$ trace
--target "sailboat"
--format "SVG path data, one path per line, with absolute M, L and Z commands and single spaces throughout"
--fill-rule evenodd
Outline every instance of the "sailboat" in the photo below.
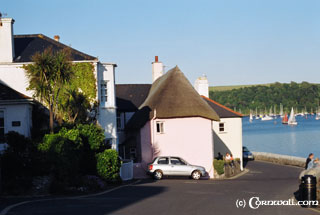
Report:
M 319 107 L 316 112 L 316 116 L 315 119 L 318 120 L 320 119 L 319 111 Z
M 259 119 L 257 108 L 256 107 L 255 115 L 255 119 Z
M 285 114 L 282 120 L 282 124 L 288 124 L 288 117 L 286 113 Z
M 288 120 L 288 125 L 297 125 L 297 122 L 296 121 L 294 112 L 293 107 L 292 107 L 289 119 Z
M 284 117 L 283 112 L 283 106 L 280 102 L 280 113 L 279 114 L 282 119 Z

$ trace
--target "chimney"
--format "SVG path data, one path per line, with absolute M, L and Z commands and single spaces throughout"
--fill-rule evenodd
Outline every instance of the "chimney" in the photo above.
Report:
M 195 90 L 201 95 L 206 96 L 204 97 L 209 97 L 209 85 L 208 80 L 206 76 L 207 75 L 203 75 L 203 76 L 196 79 L 194 86 Z
M 0 18 L 1 20 L 2 25 L 0 27 L 0 48 L 1 46 L 0 53 L 0 62 L 7 63 L 12 63 L 15 56 L 14 50 L 14 46 L 13 29 L 14 19 L 10 18 Z
M 164 63 L 160 62 L 159 63 L 158 56 L 155 56 L 155 62 L 152 62 L 152 80 L 153 82 L 163 75 L 164 70 L 163 68 L 163 64 Z
M 55 41 L 59 42 L 60 38 L 60 36 L 59 35 L 55 35 L 54 38 Z

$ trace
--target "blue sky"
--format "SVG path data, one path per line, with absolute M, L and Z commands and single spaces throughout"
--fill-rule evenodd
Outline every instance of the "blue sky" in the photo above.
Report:
M 53 38 L 54 34 L 60 35 L 60 41 L 88 54 L 99 57 L 102 62 L 112 62 L 117 63 L 116 78 L 117 83 L 151 83 L 151 64 L 156 54 L 168 69 L 178 65 L 192 83 L 199 76 L 206 74 L 211 85 L 226 85 L 268 83 L 275 82 L 306 81 L 320 83 L 320 0 L 247 0 L 193 1 L 163 0 L 159 1 L 143 0 L 120 0 L 114 1 L 82 0 L 57 0 L 53 1 L 43 0 L 10 0 L 1 3 L 0 11 L 15 19 L 14 34 L 28 34 L 41 33 Z

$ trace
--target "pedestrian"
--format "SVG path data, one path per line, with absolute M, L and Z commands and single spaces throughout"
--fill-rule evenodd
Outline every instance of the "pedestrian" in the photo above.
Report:
M 312 165 L 309 166 L 309 164 L 312 160 L 312 164 L 313 162 L 314 154 L 312 153 L 311 152 L 306 160 L 305 169 L 309 169 L 310 166 L 310 169 Z
M 227 151 L 225 158 L 226 161 L 231 161 L 231 156 Z
M 319 166 L 319 158 L 315 158 L 314 160 L 310 161 L 308 165 L 308 169 L 315 168 Z
M 217 160 L 223 160 L 223 156 L 219 151 L 218 153 Z

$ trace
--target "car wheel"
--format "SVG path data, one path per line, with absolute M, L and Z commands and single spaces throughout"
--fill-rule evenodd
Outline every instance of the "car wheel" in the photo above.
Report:
M 160 170 L 156 170 L 154 173 L 154 177 L 157 181 L 158 180 L 162 179 L 163 174 Z
M 193 178 L 191 179 L 198 180 L 199 180 L 201 176 L 201 175 L 200 171 L 196 170 L 194 172 L 193 170 L 191 177 Z

